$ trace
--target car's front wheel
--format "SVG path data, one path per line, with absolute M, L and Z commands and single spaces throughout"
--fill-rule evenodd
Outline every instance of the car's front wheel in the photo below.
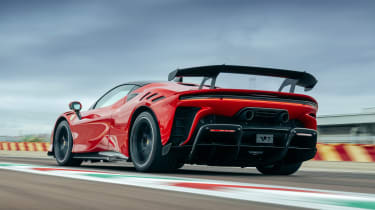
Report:
M 71 132 L 69 125 L 67 121 L 63 121 L 58 124 L 58 125 L 55 132 L 53 144 L 54 146 L 54 153 L 56 160 L 57 163 L 62 166 L 79 166 L 82 162 L 81 160 L 73 159 L 72 151 L 73 145 L 73 140 Z
M 273 164 L 269 165 L 263 165 L 257 166 L 257 170 L 263 174 L 268 175 L 290 175 L 298 171 L 302 164 L 302 162 L 294 163 L 288 163 L 281 162 Z

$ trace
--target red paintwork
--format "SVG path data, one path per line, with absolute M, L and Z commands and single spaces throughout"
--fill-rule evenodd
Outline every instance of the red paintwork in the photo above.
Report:
M 67 112 L 59 116 L 66 119 L 70 125 L 73 135 L 74 142 L 73 153 L 79 153 L 105 151 L 118 151 L 129 157 L 129 130 L 132 128 L 130 123 L 133 115 L 136 110 L 141 107 L 147 107 L 151 109 L 157 119 L 159 125 L 162 144 L 163 146 L 168 142 L 171 132 L 175 111 L 178 106 L 200 107 L 201 108 L 196 115 L 190 132 L 183 144 L 186 144 L 190 139 L 199 119 L 207 115 L 214 113 L 218 115 L 228 116 L 232 116 L 244 107 L 255 107 L 285 109 L 289 111 L 290 119 L 298 119 L 303 123 L 306 128 L 317 130 L 317 123 L 315 118 L 309 114 L 313 114 L 315 117 L 318 108 L 314 106 L 285 102 L 254 100 L 232 99 L 227 98 L 223 99 L 218 98 L 202 99 L 180 100 L 179 96 L 187 94 L 200 93 L 227 92 L 267 94 L 286 97 L 296 99 L 308 100 L 317 103 L 316 100 L 309 96 L 300 94 L 267 91 L 228 89 L 209 89 L 197 90 L 198 86 L 188 86 L 173 82 L 163 82 L 146 85 L 132 92 L 139 94 L 135 97 L 126 103 L 126 96 L 111 106 L 98 109 L 81 112 L 82 118 L 80 121 L 74 112 Z M 142 98 L 147 92 L 158 93 L 158 96 L 164 96 L 164 99 L 154 102 L 146 97 Z M 49 151 L 53 151 L 51 146 Z

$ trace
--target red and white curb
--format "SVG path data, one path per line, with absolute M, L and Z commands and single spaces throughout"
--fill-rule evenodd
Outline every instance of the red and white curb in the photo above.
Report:
M 166 190 L 178 192 L 191 193 L 210 196 L 256 202 L 266 203 L 279 205 L 318 209 L 375 209 L 375 194 L 369 194 L 322 190 L 314 189 L 255 184 L 234 182 L 175 177 L 126 172 L 122 173 L 76 168 L 54 167 L 12 163 L 0 162 L 0 169 L 29 173 L 93 181 L 116 184 L 156 189 Z

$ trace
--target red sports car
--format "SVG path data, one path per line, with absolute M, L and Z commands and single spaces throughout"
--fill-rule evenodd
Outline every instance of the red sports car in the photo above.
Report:
M 78 165 L 85 161 L 116 161 L 123 160 L 132 161 L 138 171 L 161 171 L 178 169 L 186 163 L 221 166 L 256 167 L 263 174 L 289 175 L 297 171 L 303 162 L 314 157 L 316 152 L 317 134 L 316 114 L 318 106 L 316 100 L 309 96 L 293 93 L 298 85 L 310 91 L 318 82 L 311 74 L 304 72 L 257 67 L 222 65 L 214 65 L 182 69 L 178 69 L 170 73 L 167 82 L 132 82 L 114 87 L 97 100 L 88 111 L 82 112 L 80 102 L 72 102 L 69 106 L 72 111 L 66 112 L 58 118 L 54 127 L 48 154 L 54 156 L 58 164 L 66 166 Z M 278 91 L 267 91 L 221 88 L 216 86 L 216 79 L 220 73 L 227 73 L 285 78 Z M 203 77 L 200 84 L 183 83 L 184 77 Z M 282 92 L 287 86 L 289 91 Z

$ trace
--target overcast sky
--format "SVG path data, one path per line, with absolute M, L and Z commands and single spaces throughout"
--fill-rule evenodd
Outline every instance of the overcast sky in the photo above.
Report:
M 263 66 L 307 71 L 315 75 L 319 81 L 317 87 L 309 93 L 319 101 L 320 105 L 319 115 L 349 113 L 359 113 L 363 108 L 375 106 L 375 1 L 266 1 L 233 0 L 205 1 L 153 0 L 143 1 L 33 1 L 1 0 L 0 8 L 0 135 L 13 135 L 50 132 L 58 115 L 68 109 L 68 103 L 73 100 L 80 100 L 87 109 L 98 97 L 115 85 L 134 80 L 166 80 L 168 73 L 178 67 L 218 64 L 225 64 Z

